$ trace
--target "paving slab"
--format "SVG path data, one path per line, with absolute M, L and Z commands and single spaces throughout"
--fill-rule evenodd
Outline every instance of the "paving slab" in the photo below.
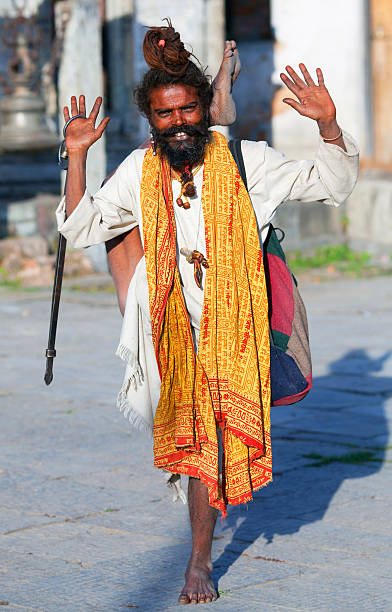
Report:
M 0 359 L 0 609 L 16 612 L 122 612 L 130 609 L 152 611 L 179 609 L 177 598 L 191 544 L 187 506 L 172 501 L 161 472 L 153 468 L 151 438 L 133 431 L 114 404 L 123 376 L 122 362 L 114 356 L 122 323 L 113 294 L 65 290 L 61 307 L 53 383 L 47 388 L 43 382 L 50 301 L 49 291 L 12 291 L 0 288 L 0 320 L 2 324 Z M 392 450 L 391 431 L 392 409 L 392 284 L 388 278 L 306 284 L 301 289 L 308 310 L 314 370 L 314 389 L 302 403 L 272 409 L 272 431 L 274 483 L 255 494 L 253 502 L 229 509 L 228 517 L 217 523 L 213 545 L 214 579 L 221 596 L 210 608 L 227 612 L 271 611 L 392 610 L 392 516 Z

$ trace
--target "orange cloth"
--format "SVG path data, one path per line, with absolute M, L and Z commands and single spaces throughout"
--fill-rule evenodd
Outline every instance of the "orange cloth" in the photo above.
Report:
M 254 212 L 247 192 L 224 137 L 215 132 L 211 143 L 206 146 L 202 199 L 206 241 L 206 258 L 210 267 L 204 272 L 205 291 L 198 352 L 196 356 L 176 263 L 176 232 L 171 187 L 170 169 L 167 161 L 149 150 L 144 158 L 141 187 L 144 241 L 153 340 L 161 381 L 161 394 L 154 421 L 154 465 L 170 472 L 184 474 L 201 479 L 209 487 L 209 504 L 226 512 L 226 505 L 246 502 L 252 498 L 252 491 L 272 481 L 270 430 L 270 392 L 268 306 L 262 256 Z M 218 471 L 217 425 L 223 428 L 224 459 L 221 482 Z

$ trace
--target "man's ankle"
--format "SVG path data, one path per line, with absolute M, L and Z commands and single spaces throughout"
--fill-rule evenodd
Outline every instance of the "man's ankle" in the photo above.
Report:
M 207 567 L 208 569 L 212 569 L 211 554 L 199 550 L 197 551 L 192 551 L 191 556 L 189 561 L 189 565 L 192 565 L 202 567 Z

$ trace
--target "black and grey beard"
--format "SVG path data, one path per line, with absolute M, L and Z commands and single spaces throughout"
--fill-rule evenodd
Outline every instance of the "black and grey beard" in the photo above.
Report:
M 205 146 L 209 140 L 210 134 L 207 121 L 203 120 L 199 123 L 190 125 L 186 124 L 175 126 L 164 131 L 158 131 L 155 127 L 151 126 L 151 130 L 152 134 L 160 153 L 166 156 L 171 166 L 175 168 L 181 168 L 188 164 L 193 165 L 197 164 L 203 160 L 205 151 Z M 192 144 L 182 141 L 173 146 L 169 144 L 168 138 L 179 132 L 184 132 L 194 138 Z

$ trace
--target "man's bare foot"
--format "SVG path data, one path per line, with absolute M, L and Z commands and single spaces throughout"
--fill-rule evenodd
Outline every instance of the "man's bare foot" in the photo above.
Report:
M 236 110 L 234 101 L 231 94 L 233 85 L 239 74 L 241 66 L 238 50 L 234 40 L 226 41 L 222 62 L 217 75 L 212 84 L 213 90 L 213 99 L 210 108 L 210 113 L 211 125 L 230 125 L 235 122 L 236 114 Z
M 217 598 L 217 594 L 213 582 L 210 577 L 211 572 L 213 567 L 211 562 L 204 564 L 197 561 L 193 561 L 191 557 L 185 575 L 185 584 L 179 597 L 178 602 L 181 604 L 199 604 L 210 603 Z

